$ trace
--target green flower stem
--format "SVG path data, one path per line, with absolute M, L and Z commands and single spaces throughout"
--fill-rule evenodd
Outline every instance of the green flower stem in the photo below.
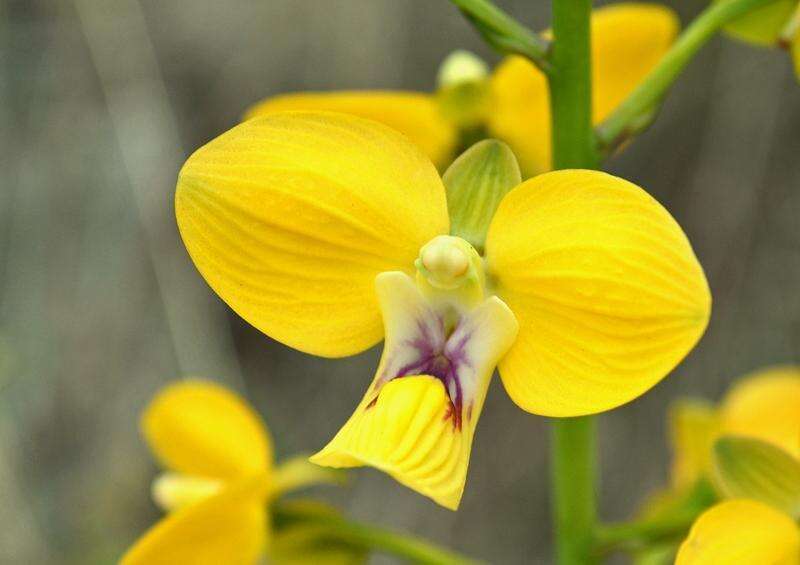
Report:
M 553 169 L 575 168 L 595 168 L 597 163 L 592 126 L 591 83 L 590 26 L 591 0 L 553 0 L 553 20 L 552 24 L 554 40 L 551 49 L 551 68 L 549 78 L 552 125 Z
M 638 520 L 622 523 L 602 525 L 596 529 L 595 538 L 596 554 L 603 554 L 620 549 L 633 550 L 650 545 L 667 544 L 676 544 L 685 538 L 695 519 L 718 500 L 715 490 L 706 479 L 701 479 L 692 487 L 680 493 L 672 493 L 666 501 L 662 501 L 656 511 Z
M 553 37 L 549 78 L 552 124 L 553 167 L 557 169 L 572 168 L 596 168 L 597 162 L 591 119 L 591 73 L 590 26 L 591 0 L 553 0 Z M 556 419 L 552 424 L 551 476 L 557 561 L 560 565 L 585 565 L 592 562 L 594 553 L 594 532 L 596 520 L 596 468 L 595 423 L 593 417 Z
M 503 53 L 524 55 L 541 69 L 547 73 L 549 68 L 548 61 L 549 42 L 545 39 L 518 22 L 495 5 L 489 0 L 449 0 L 457 6 L 472 23 L 488 43 Z
M 479 561 L 472 560 L 456 553 L 436 546 L 420 539 L 378 527 L 348 520 L 338 515 L 320 513 L 287 506 L 276 505 L 273 509 L 275 519 L 323 526 L 328 529 L 332 538 L 367 550 L 387 553 L 414 563 L 424 565 L 480 565 Z
M 686 509 L 681 512 L 662 517 L 633 522 L 603 525 L 596 530 L 595 537 L 595 551 L 600 555 L 614 550 L 641 547 L 671 539 L 679 540 L 685 537 L 686 533 L 698 515 L 698 512 Z
M 594 532 L 596 524 L 596 506 L 595 483 L 596 479 L 595 458 L 595 422 L 593 417 L 558 419 L 553 422 L 551 466 L 557 561 L 560 565 L 585 565 L 592 562 L 595 551 L 594 544 Z
M 629 138 L 643 130 L 651 123 L 656 107 L 680 74 L 698 51 L 722 27 L 734 19 L 748 12 L 772 3 L 778 0 L 727 0 L 713 3 L 700 14 L 685 30 L 659 63 L 640 84 L 596 130 L 597 143 L 603 153 L 608 154 Z

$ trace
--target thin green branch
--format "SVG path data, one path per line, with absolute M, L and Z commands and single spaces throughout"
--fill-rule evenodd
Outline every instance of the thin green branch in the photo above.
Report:
M 635 521 L 598 525 L 595 535 L 596 553 L 600 555 L 617 550 L 633 550 L 654 544 L 677 543 L 683 539 L 698 516 L 717 501 L 716 491 L 706 479 L 700 479 L 692 488 L 686 490 L 680 495 L 676 494 L 667 502 L 662 502 L 657 512 Z
M 368 550 L 386 553 L 420 565 L 478 565 L 481 563 L 420 539 L 371 525 L 352 521 L 335 514 L 321 514 L 312 510 L 306 511 L 293 505 L 276 505 L 273 509 L 273 514 L 276 521 L 296 521 L 325 527 L 332 539 Z
M 682 539 L 698 515 L 687 510 L 681 513 L 653 520 L 603 525 L 596 530 L 595 545 L 597 553 L 602 554 L 618 549 L 627 549 L 641 547 L 675 538 Z
M 598 126 L 596 133 L 597 144 L 602 154 L 608 154 L 631 137 L 647 128 L 653 120 L 657 106 L 681 73 L 699 50 L 704 45 L 726 24 L 745 13 L 769 4 L 778 0 L 731 0 L 713 3 L 696 18 L 685 30 L 659 63 L 642 82 L 615 110 L 609 117 Z
M 545 72 L 549 71 L 548 55 L 549 51 L 549 42 L 517 21 L 512 17 L 496 6 L 489 0 L 449 0 L 457 6 L 489 44 L 501 52 L 507 54 L 516 54 L 525 56 Z

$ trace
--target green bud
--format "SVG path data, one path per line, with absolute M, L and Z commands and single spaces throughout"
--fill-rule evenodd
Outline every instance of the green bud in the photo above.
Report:
M 725 497 L 732 498 L 748 498 L 763 502 L 785 512 L 795 518 L 800 517 L 800 462 L 784 450 L 770 443 L 753 438 L 734 436 L 726 436 L 719 439 L 714 445 L 713 464 L 714 481 L 716 486 Z
M 457 50 L 452 53 L 444 60 L 439 69 L 437 80 L 438 85 L 437 100 L 441 111 L 445 118 L 463 130 L 479 128 L 483 126 L 490 108 L 490 91 L 488 77 L 489 69 L 485 62 L 470 52 L 462 50 Z
M 489 72 L 488 65 L 482 60 L 471 52 L 464 50 L 456 50 L 446 57 L 440 66 L 437 77 L 437 83 L 440 89 L 454 86 L 468 82 L 480 82 L 487 78 Z
M 481 253 L 483 249 L 490 222 L 502 199 L 509 191 L 521 183 L 521 174 L 517 160 L 510 148 L 500 141 L 489 139 L 476 143 L 455 160 L 443 175 L 443 181 L 446 188 L 448 206 L 451 223 L 451 234 L 465 239 Z

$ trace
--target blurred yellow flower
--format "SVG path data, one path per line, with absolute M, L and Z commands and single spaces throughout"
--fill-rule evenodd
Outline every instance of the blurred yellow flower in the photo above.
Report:
M 688 487 L 702 476 L 707 476 L 711 465 L 712 445 L 722 435 L 733 435 L 760 439 L 781 448 L 795 457 L 800 457 L 800 376 L 800 366 L 777 366 L 762 369 L 743 377 L 732 387 L 717 408 L 699 401 L 682 401 L 674 405 L 670 413 L 672 446 L 674 455 L 672 476 L 674 488 Z
M 241 399 L 221 386 L 202 380 L 187 380 L 169 386 L 159 393 L 147 408 L 142 418 L 142 432 L 155 456 L 167 471 L 153 483 L 153 498 L 169 514 L 137 541 L 121 560 L 122 565 L 156 565 L 160 564 L 215 565 L 220 563 L 248 565 L 256 562 L 267 548 L 270 526 L 266 505 L 272 499 L 288 490 L 315 483 L 332 481 L 332 475 L 311 464 L 303 457 L 292 459 L 273 469 L 272 443 L 267 429 L 256 413 Z
M 385 339 L 384 352 L 373 382 L 350 420 L 313 461 L 338 468 L 371 464 L 450 509 L 458 506 L 463 490 L 474 431 L 495 365 L 511 398 L 526 411 L 547 416 L 576 416 L 608 410 L 641 395 L 672 370 L 703 334 L 710 313 L 710 296 L 705 276 L 683 232 L 669 213 L 640 187 L 602 172 L 575 170 L 547 173 L 518 185 L 499 202 L 480 251 L 451 232 L 445 186 L 431 161 L 405 137 L 381 124 L 347 114 L 291 112 L 248 120 L 199 149 L 183 167 L 177 184 L 176 211 L 180 232 L 191 257 L 208 283 L 238 314 L 268 335 L 301 351 L 331 358 L 355 354 Z
M 725 28 L 729 35 L 738 39 L 755 45 L 771 47 L 783 47 L 789 52 L 793 60 L 795 73 L 800 81 L 800 3 L 796 0 L 779 0 L 749 12 L 735 20 Z
M 517 156 L 524 174 L 528 177 L 550 170 L 550 115 L 548 87 L 544 74 L 522 57 L 512 56 L 503 61 L 489 78 L 479 63 L 457 51 L 444 63 L 439 79 L 439 91 L 434 94 L 383 91 L 363 92 L 299 93 L 271 97 L 256 104 L 246 112 L 245 119 L 288 110 L 333 111 L 348 113 L 382 122 L 406 135 L 421 148 L 440 170 L 450 163 L 459 145 L 460 132 L 482 126 L 489 135 L 509 144 Z M 670 8 L 655 4 L 625 2 L 596 9 L 592 16 L 593 84 L 593 120 L 598 124 L 629 94 L 656 64 L 671 45 L 679 28 L 678 18 Z
M 679 22 L 674 12 L 664 5 L 639 3 L 621 3 L 594 10 L 591 23 L 592 49 L 592 122 L 598 124 L 616 108 L 660 60 L 674 41 L 679 28 Z M 530 175 L 551 169 L 550 101 L 547 81 L 544 74 L 523 57 L 509 57 L 497 68 L 492 76 L 493 110 L 489 115 L 488 129 L 492 135 L 507 142 L 520 160 L 521 168 Z
M 797 565 L 800 561 L 800 533 L 796 524 L 789 516 L 761 502 L 743 499 L 722 502 L 705 511 L 693 525 L 688 537 L 681 546 L 676 559 L 676 565 Z

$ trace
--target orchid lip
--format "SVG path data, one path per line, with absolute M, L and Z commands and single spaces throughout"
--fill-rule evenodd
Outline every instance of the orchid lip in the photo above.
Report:
M 495 296 L 477 298 L 482 287 L 475 283 L 467 294 L 455 289 L 456 296 L 443 296 L 440 289 L 432 289 L 424 276 L 413 278 L 403 271 L 383 272 L 376 277 L 376 289 L 384 320 L 386 335 L 383 355 L 373 383 L 348 421 L 326 447 L 311 458 L 314 463 L 336 467 L 370 465 L 389 473 L 397 480 L 453 510 L 457 508 L 463 491 L 473 436 L 492 374 L 499 360 L 513 344 L 519 324 L 508 306 Z
M 427 375 L 434 377 L 441 381 L 449 397 L 452 407 L 450 413 L 455 429 L 461 429 L 465 405 L 469 413 L 471 406 L 471 399 L 465 398 L 465 391 L 460 374 L 465 370 L 475 368 L 466 349 L 473 334 L 458 324 L 447 336 L 443 317 L 437 316 L 435 320 L 417 321 L 416 336 L 403 341 L 400 346 L 403 350 L 403 357 L 407 358 L 409 350 L 415 353 L 412 359 L 395 369 L 391 360 L 386 364 L 386 368 L 375 382 L 375 391 L 391 380 L 410 376 Z M 377 395 L 370 404 L 374 405 L 377 400 Z

